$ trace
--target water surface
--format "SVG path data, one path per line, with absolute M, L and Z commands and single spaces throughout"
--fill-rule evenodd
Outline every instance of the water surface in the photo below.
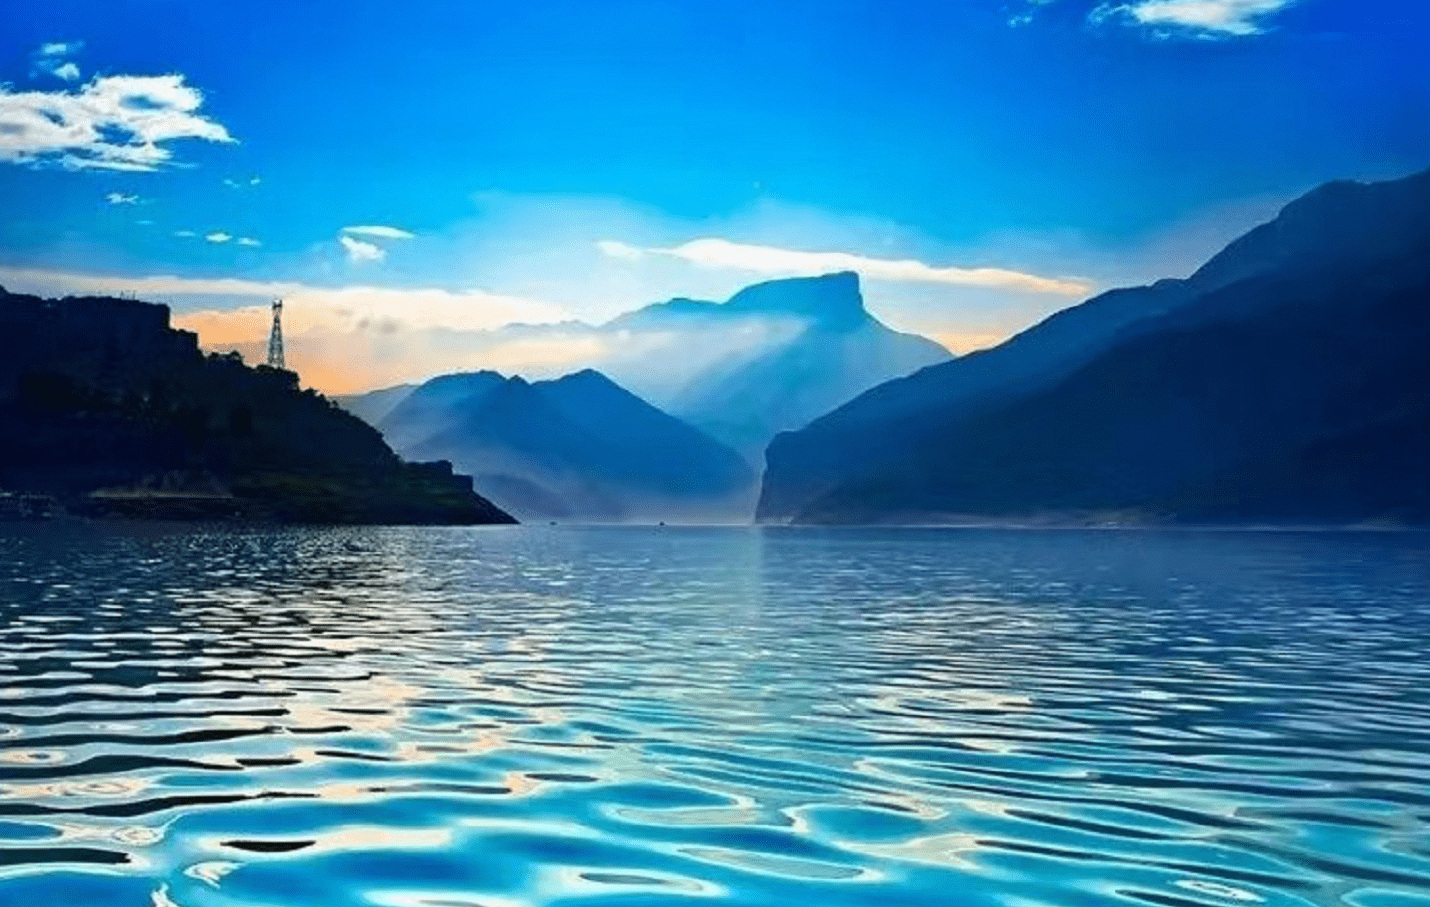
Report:
M 1430 538 L 1409 534 L 534 528 L 211 531 L 54 526 L 0 528 L 0 905 L 569 907 L 711 905 L 1344 905 L 1394 907 L 1430 904 Z

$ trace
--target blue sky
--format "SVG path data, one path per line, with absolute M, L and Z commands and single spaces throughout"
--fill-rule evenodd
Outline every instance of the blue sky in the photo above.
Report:
M 1430 10 L 1412 0 L 1031 0 L 915 2 L 596 2 L 210 3 L 169 0 L 11 4 L 0 44 L 0 186 L 0 282 L 14 289 L 126 288 L 168 300 L 223 342 L 240 334 L 261 294 L 312 295 L 311 317 L 295 329 L 339 330 L 330 310 L 365 308 L 422 330 L 477 329 L 512 320 L 599 319 L 669 295 L 718 296 L 758 279 L 849 261 L 864 270 L 870 307 L 889 322 L 967 347 L 989 342 L 1101 287 L 1183 272 L 1305 188 L 1330 179 L 1390 177 L 1430 166 Z

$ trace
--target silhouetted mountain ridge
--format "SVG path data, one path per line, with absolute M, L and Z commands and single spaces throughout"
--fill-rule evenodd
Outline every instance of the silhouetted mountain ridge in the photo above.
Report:
M 1336 183 L 1313 191 L 1237 241 L 1188 279 L 1106 294 L 1051 318 L 998 347 L 883 386 L 772 444 L 760 508 L 761 519 L 828 522 L 929 521 L 969 518 L 1084 518 L 1090 514 L 1137 520 L 1347 522 L 1380 519 L 1420 523 L 1430 518 L 1430 447 L 1425 446 L 1430 405 L 1430 173 L 1381 184 Z

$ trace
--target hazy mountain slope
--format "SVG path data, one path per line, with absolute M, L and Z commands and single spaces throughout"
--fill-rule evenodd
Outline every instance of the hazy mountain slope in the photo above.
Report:
M 457 415 L 473 405 L 489 392 L 505 383 L 507 379 L 494 371 L 482 371 L 439 376 L 425 382 L 410 392 L 376 424 L 388 441 L 398 450 L 406 449 L 450 427 Z
M 538 382 L 535 386 L 565 418 L 605 443 L 590 453 L 600 455 L 599 474 L 619 479 L 625 484 L 675 498 L 743 492 L 751 488 L 755 477 L 748 464 L 731 450 L 690 425 L 654 407 L 592 370 L 586 370 L 552 381 Z
M 418 386 L 414 384 L 404 384 L 358 394 L 337 396 L 332 398 L 339 406 L 371 425 L 375 427 Z
M 526 519 L 579 515 L 589 519 L 614 520 L 628 516 L 620 501 L 605 492 L 585 465 L 605 447 L 603 440 L 566 419 L 537 388 L 519 377 L 505 379 L 480 396 L 465 400 L 453 414 L 456 418 L 431 437 L 407 448 L 416 457 L 437 457 L 459 463 L 474 476 L 478 488 L 501 495 L 523 487 L 520 497 L 501 501 Z M 561 513 L 547 512 L 550 500 L 563 501 Z
M 730 342 L 731 351 L 685 381 L 678 391 L 658 400 L 669 410 L 757 461 L 769 440 L 779 431 L 796 428 L 878 383 L 951 358 L 947 350 L 925 338 L 893 331 L 872 317 L 865 309 L 856 273 L 844 272 L 817 277 L 776 280 L 747 287 L 722 305 L 678 299 L 624 316 L 615 323 L 631 330 L 667 329 L 700 338 L 741 331 L 760 340 L 741 347 Z
M 920 338 L 894 332 L 872 320 L 837 330 L 812 329 L 790 343 L 742 364 L 729 375 L 710 376 L 685 392 L 672 406 L 682 417 L 741 451 L 751 462 L 760 463 L 765 446 L 780 431 L 801 427 L 817 416 L 867 390 L 874 381 L 894 375 L 902 375 L 948 358 L 946 350 Z
M 648 404 L 596 372 L 588 370 L 551 381 L 529 383 L 520 378 L 504 379 L 491 373 L 444 376 L 416 390 L 390 418 L 402 432 L 419 425 L 432 434 L 401 447 L 415 456 L 433 456 L 451 460 L 476 476 L 477 487 L 522 517 L 596 520 L 719 519 L 749 518 L 757 482 L 752 470 L 737 454 L 690 426 Z
M 515 325 L 487 333 L 470 354 L 479 359 L 483 349 L 510 358 L 511 348 L 571 350 L 570 369 L 593 368 L 646 401 L 727 443 L 753 463 L 761 461 L 766 444 L 779 431 L 797 428 L 876 384 L 951 358 L 947 350 L 926 338 L 890 330 L 865 310 L 857 275 L 845 272 L 817 277 L 771 280 L 745 288 L 723 303 L 680 298 L 643 307 L 598 326 L 570 322 L 554 325 Z M 408 396 L 385 413 L 375 412 L 391 400 L 386 390 L 344 399 L 345 405 L 363 408 L 398 446 L 414 443 L 432 433 L 421 417 L 424 407 L 440 410 L 454 397 L 470 392 L 461 386 L 424 391 L 432 400 Z M 549 371 L 550 364 L 534 367 L 536 375 Z M 480 384 L 470 394 L 488 390 Z
M 983 379 L 974 356 L 882 388 L 771 446 L 760 516 L 825 521 L 915 520 L 1121 510 L 1188 519 L 1362 519 L 1385 515 L 1411 518 L 1422 505 L 1424 462 L 1417 474 L 1386 442 L 1388 426 L 1423 426 L 1430 338 L 1425 332 L 1430 248 L 1430 173 L 1392 183 L 1325 186 L 1286 207 L 1278 219 L 1235 242 L 1188 281 L 1122 293 L 1122 300 L 1171 291 L 1173 302 L 1158 316 L 1129 319 L 1030 378 L 1019 348 L 1048 347 L 1042 325 L 994 351 L 1012 378 L 978 393 L 965 390 Z M 1045 322 L 1104 307 L 1109 294 Z M 1344 493 L 1347 481 L 1363 489 L 1357 496 Z

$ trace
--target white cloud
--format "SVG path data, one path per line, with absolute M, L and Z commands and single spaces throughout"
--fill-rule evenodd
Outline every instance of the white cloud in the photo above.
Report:
M 248 237 L 242 237 L 237 240 L 238 245 L 253 247 L 257 247 L 263 245 L 260 241 L 256 239 Z
M 0 84 L 0 161 L 35 166 L 53 163 L 71 169 L 104 169 L 128 171 L 153 171 L 174 163 L 167 143 L 181 139 L 196 139 L 224 144 L 235 141 L 222 125 L 197 113 L 204 97 L 179 74 L 156 76 L 100 76 L 75 91 L 15 92 Z
M 44 44 L 31 55 L 31 76 L 41 73 L 48 74 L 65 81 L 76 81 L 82 76 L 77 64 L 65 59 L 81 50 L 83 46 L 82 40 L 72 42 L 52 42 Z
M 1008 24 L 1012 27 L 1021 27 L 1029 24 L 1035 19 L 1035 10 L 1052 4 L 1056 0 L 1026 0 L 1023 11 L 1015 13 L 1008 19 Z
M 260 180 L 257 176 L 246 180 L 240 180 L 226 177 L 222 179 L 222 183 L 229 188 L 238 189 L 245 189 L 259 184 Z
M 117 192 L 110 192 L 105 196 L 107 201 L 111 204 L 116 205 L 132 205 L 137 204 L 140 200 L 138 196 L 130 194 L 128 195 Z
M 605 255 L 612 258 L 623 259 L 629 261 L 637 261 L 644 257 L 644 251 L 638 247 L 622 242 L 610 240 L 604 240 L 596 243 L 598 249 Z
M 349 261 L 353 263 L 380 262 L 386 258 L 386 250 L 378 244 L 354 238 L 358 236 L 392 240 L 402 240 L 415 238 L 414 233 L 394 227 L 382 225 L 359 225 L 343 227 L 338 236 L 339 241 L 346 251 Z
M 810 275 L 852 270 L 871 280 L 941 284 L 1069 295 L 1084 295 L 1091 289 L 1088 281 L 1075 278 L 1050 278 L 999 268 L 968 268 L 930 265 L 913 259 L 883 259 L 842 252 L 808 252 L 769 246 L 736 243 L 714 237 L 688 241 L 672 248 L 639 248 L 615 241 L 603 241 L 597 244 L 603 254 L 633 261 L 647 254 L 675 257 L 705 267 L 734 269 L 769 275 Z
M 386 255 L 385 250 L 374 244 L 355 239 L 346 235 L 341 235 L 337 238 L 346 251 L 350 262 L 354 263 L 379 262 L 385 259 Z
M 1247 37 L 1265 32 L 1264 21 L 1295 4 L 1299 0 L 1140 0 L 1132 3 L 1104 3 L 1092 11 L 1089 19 L 1095 23 L 1113 20 L 1120 20 L 1151 29 L 1160 36 L 1166 37 L 1178 34 L 1207 38 Z
M 174 235 L 179 237 L 188 238 L 193 238 L 197 236 L 196 232 L 191 230 L 177 230 Z
M 137 221 L 136 220 L 136 224 L 143 226 L 153 226 L 154 221 L 150 219 L 142 219 Z
M 207 234 L 204 238 L 209 242 L 219 244 L 228 242 L 234 237 L 224 232 L 218 231 Z
M 349 226 L 342 228 L 342 233 L 353 235 L 389 239 L 411 239 L 416 237 L 413 233 L 395 227 L 379 225 L 370 225 L 368 226 Z

